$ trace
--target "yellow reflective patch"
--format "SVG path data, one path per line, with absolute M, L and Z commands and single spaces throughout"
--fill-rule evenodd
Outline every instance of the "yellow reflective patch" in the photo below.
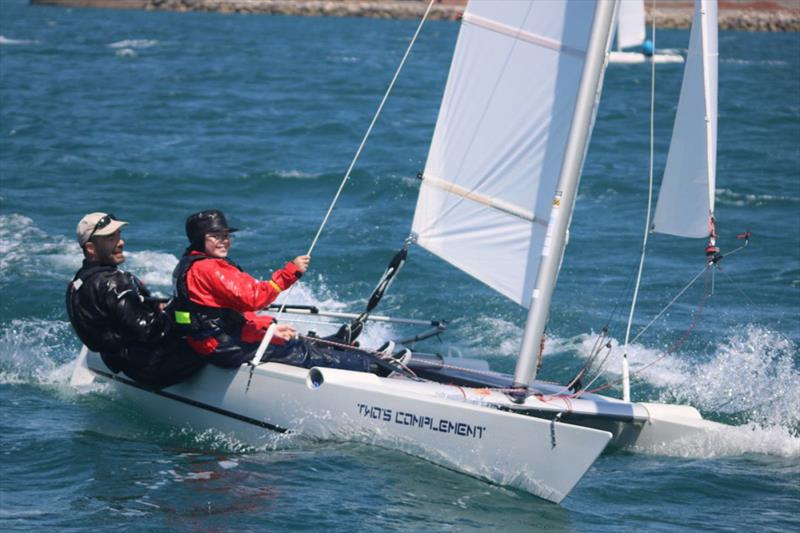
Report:
M 181 324 L 191 324 L 190 312 L 184 311 L 175 311 L 175 317 L 176 323 Z
M 269 280 L 269 283 L 276 291 L 281 292 L 282 292 L 282 290 L 280 286 L 275 282 L 273 280 Z

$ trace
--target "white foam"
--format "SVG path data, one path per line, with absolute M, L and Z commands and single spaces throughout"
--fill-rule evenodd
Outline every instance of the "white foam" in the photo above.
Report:
M 264 432 L 263 441 L 258 447 L 241 441 L 236 436 L 213 429 L 208 429 L 201 431 L 195 431 L 188 427 L 172 429 L 168 436 L 172 438 L 189 439 L 195 447 L 205 450 L 212 450 L 221 452 L 238 454 L 245 453 L 251 453 L 255 451 L 268 451 L 294 447 L 298 441 L 307 441 L 307 437 L 289 432 L 283 433 Z M 234 461 L 226 461 L 219 463 L 222 468 L 229 469 L 237 467 L 238 463 Z
M 35 44 L 37 41 L 29 40 L 24 40 L 8 38 L 0 34 L 0 45 L 20 45 Z
M 168 294 L 171 293 L 172 277 L 172 273 L 178 262 L 178 258 L 172 254 L 152 251 L 142 251 L 134 252 L 128 251 L 126 254 L 126 260 L 124 267 L 143 281 L 151 290 L 157 288 L 165 290 Z
M 660 389 L 656 398 L 638 398 L 639 400 L 691 405 L 706 413 L 706 417 L 740 425 L 726 426 L 656 451 L 679 456 L 705 457 L 749 453 L 761 453 L 789 457 L 800 457 L 800 374 L 795 361 L 797 346 L 783 335 L 762 326 L 747 325 L 735 328 L 732 336 L 720 336 L 720 341 L 712 355 L 670 354 L 641 372 L 635 370 L 662 356 L 664 352 L 640 345 L 631 345 L 628 352 L 633 375 Z M 554 343 L 557 350 L 571 350 L 586 358 L 591 352 L 596 336 L 592 334 L 583 334 L 570 339 L 559 339 Z M 622 351 L 616 339 L 612 339 L 612 353 L 605 367 L 609 381 L 617 380 L 620 374 Z
M 73 241 L 63 237 L 52 237 L 37 227 L 30 218 L 19 214 L 0 215 L 0 280 L 8 279 L 13 273 L 20 272 L 24 275 L 33 271 L 38 276 L 64 277 L 66 272 L 78 270 L 81 262 L 79 246 Z M 31 241 L 38 244 L 34 247 L 30 246 Z
M 108 45 L 108 47 L 118 49 L 140 49 L 152 47 L 158 44 L 160 42 L 157 40 L 139 39 L 128 39 L 115 42 Z
M 633 375 L 663 389 L 662 398 L 683 403 L 689 403 L 702 410 L 728 414 L 748 412 L 750 421 L 763 424 L 777 424 L 800 429 L 800 373 L 793 362 L 798 347 L 783 335 L 758 325 L 744 325 L 736 328 L 731 336 L 720 336 L 720 341 L 711 357 L 688 354 L 665 354 L 660 350 L 634 344 L 629 346 L 628 355 Z M 588 357 L 596 338 L 595 334 L 583 334 L 567 340 L 559 340 L 556 349 L 569 349 L 571 345 L 580 356 Z M 611 339 L 612 351 L 604 370 L 615 379 L 621 372 L 622 349 L 617 339 Z M 640 371 L 636 370 L 658 359 L 656 363 Z
M 293 169 L 291 170 L 280 170 L 276 171 L 277 175 L 282 178 L 305 179 L 314 179 L 320 177 L 321 174 L 317 173 L 311 173 Z
M 693 365 L 688 368 L 682 382 L 669 387 L 666 397 L 673 397 L 678 401 L 687 401 L 704 410 L 728 414 L 746 413 L 749 421 L 768 427 L 781 426 L 800 434 L 800 372 L 795 366 L 794 358 L 798 347 L 789 339 L 761 326 L 749 325 L 737 329 L 735 334 L 721 343 L 710 361 Z
M 123 57 L 137 57 L 137 54 L 138 55 L 134 49 L 130 48 L 121 48 L 123 49 L 118 49 L 115 53 L 116 56 Z
M 719 61 L 721 63 L 733 64 L 738 65 L 755 65 L 778 66 L 787 66 L 790 64 L 788 62 L 781 60 L 751 60 L 747 59 L 725 58 L 720 58 Z
M 800 438 L 787 428 L 780 426 L 763 426 L 753 422 L 738 426 L 721 425 L 717 428 L 705 431 L 666 445 L 644 448 L 640 448 L 641 451 L 663 455 L 690 458 L 709 458 L 741 455 L 754 453 L 789 458 L 800 458 Z
M 77 349 L 72 353 L 66 347 L 65 343 L 72 335 L 71 327 L 68 322 L 37 319 L 14 319 L 0 331 L 0 344 L 3 348 L 0 354 L 0 384 L 67 384 L 71 375 L 73 358 L 77 353 Z
M 330 55 L 326 57 L 327 61 L 338 63 L 357 63 L 361 61 L 361 58 L 354 56 L 334 55 Z
M 787 202 L 795 204 L 800 203 L 800 197 L 772 195 L 768 194 L 758 194 L 744 193 L 722 188 L 716 190 L 716 200 L 718 203 L 738 206 L 759 206 L 776 202 Z

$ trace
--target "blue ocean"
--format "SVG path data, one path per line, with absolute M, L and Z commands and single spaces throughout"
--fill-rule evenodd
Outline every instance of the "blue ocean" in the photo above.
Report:
M 234 15 L 36 7 L 21 0 L 0 1 L 0 528 L 5 531 L 647 531 L 800 530 L 800 34 L 720 32 L 717 228 L 723 254 L 743 244 L 736 236 L 751 230 L 750 245 L 719 263 L 713 285 L 698 281 L 630 347 L 633 369 L 660 360 L 634 375 L 633 399 L 692 404 L 708 419 L 732 425 L 723 438 L 701 439 L 652 454 L 605 453 L 560 506 L 395 452 L 359 444 L 288 438 L 262 449 L 251 448 L 230 435 L 156 424 L 103 383 L 75 389 L 68 384 L 80 345 L 65 316 L 64 289 L 81 262 L 74 226 L 87 211 L 108 211 L 131 223 L 125 229 L 127 268 L 164 296 L 170 294 L 171 272 L 185 245 L 184 219 L 195 210 L 222 208 L 239 231 L 231 256 L 255 275 L 266 277 L 288 259 L 306 252 L 415 29 L 417 21 Z M 638 263 L 646 211 L 649 156 L 650 67 L 646 65 L 609 65 L 548 328 L 541 378 L 566 383 L 580 370 L 606 323 L 614 346 L 601 380 L 615 396 L 633 273 Z M 360 312 L 389 260 L 409 234 L 418 189 L 458 30 L 455 22 L 431 21 L 425 27 L 315 249 L 310 270 L 289 299 L 330 310 Z M 527 312 L 419 247 L 412 247 L 408 262 L 376 312 L 399 317 L 449 320 L 448 331 L 424 346 L 431 351 L 486 360 L 494 370 L 512 372 Z M 650 322 L 704 266 L 706 241 L 651 235 L 633 332 Z M 682 79 L 682 66 L 667 64 L 656 69 L 655 182 L 663 171 Z M 362 341 L 368 346 L 413 332 L 405 325 L 370 324 Z M 686 49 L 688 30 L 659 30 L 657 47 Z

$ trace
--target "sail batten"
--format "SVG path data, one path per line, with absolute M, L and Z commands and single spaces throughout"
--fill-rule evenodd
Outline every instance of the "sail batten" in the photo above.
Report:
M 653 226 L 653 232 L 693 238 L 709 237 L 709 221 L 714 214 L 715 200 L 717 128 L 717 20 L 716 1 L 696 0 L 690 43 L 681 90 L 667 161 L 655 211 Z
M 580 57 L 585 56 L 585 51 L 567 46 L 557 40 L 529 32 L 469 13 L 465 13 L 463 17 L 463 22 L 496 32 L 528 43 L 537 45 L 546 48 Z
M 493 209 L 512 215 L 521 219 L 547 227 L 548 221 L 538 218 L 530 211 L 498 198 L 495 198 L 472 191 L 466 189 L 456 184 L 431 175 L 423 175 L 424 184 L 436 187 L 440 189 L 481 204 Z

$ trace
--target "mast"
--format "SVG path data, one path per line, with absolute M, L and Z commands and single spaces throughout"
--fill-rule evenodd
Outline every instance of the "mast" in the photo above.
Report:
M 615 11 L 615 2 L 611 0 L 598 0 L 595 9 L 594 18 L 579 89 L 577 104 L 573 116 L 565 156 L 551 210 L 544 247 L 541 254 L 541 264 L 536 281 L 513 381 L 513 387 L 527 388 L 535 377 L 540 343 L 548 316 L 552 295 L 566 244 L 568 228 L 590 135 L 610 41 L 610 33 Z

